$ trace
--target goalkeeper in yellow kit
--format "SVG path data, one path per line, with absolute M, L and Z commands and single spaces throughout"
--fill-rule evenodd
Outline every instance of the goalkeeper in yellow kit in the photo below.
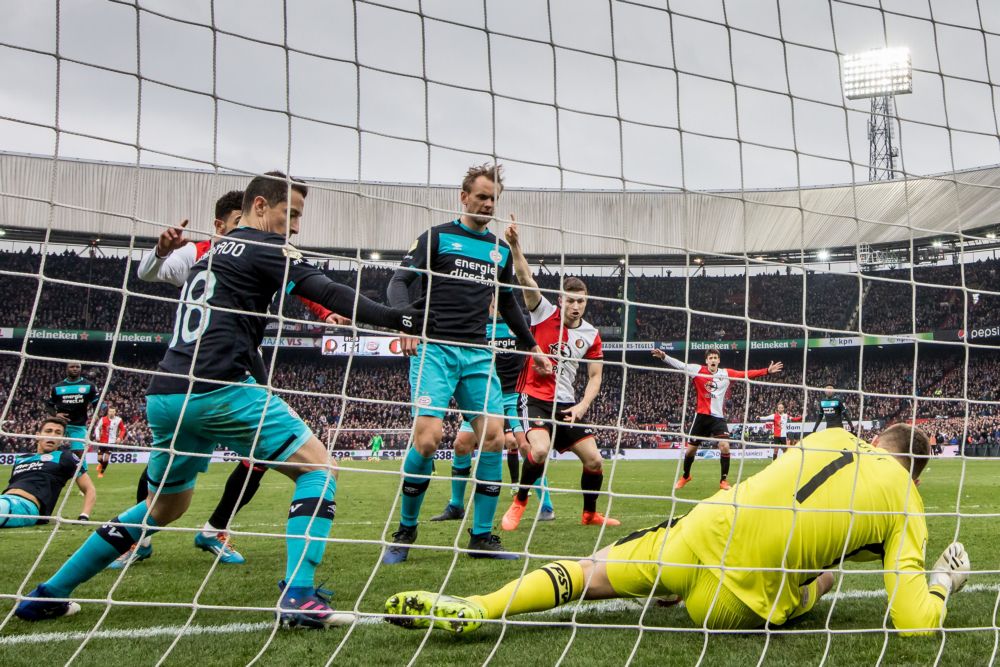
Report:
M 927 577 L 923 561 L 927 534 L 923 502 L 915 483 L 931 455 L 928 438 L 922 431 L 903 424 L 890 427 L 871 445 L 838 428 L 813 434 L 761 472 L 701 502 L 686 516 L 631 534 L 583 561 L 554 561 L 490 594 L 461 598 L 423 591 L 400 592 L 386 601 L 387 621 L 404 627 L 425 628 L 430 625 L 455 632 L 475 631 L 483 620 L 548 609 L 579 599 L 661 596 L 680 596 L 694 623 L 712 629 L 747 629 L 782 624 L 809 611 L 834 582 L 831 570 L 844 560 L 882 560 L 893 625 L 905 634 L 929 633 L 942 626 L 948 597 L 964 586 L 971 565 L 961 543 L 950 544 Z

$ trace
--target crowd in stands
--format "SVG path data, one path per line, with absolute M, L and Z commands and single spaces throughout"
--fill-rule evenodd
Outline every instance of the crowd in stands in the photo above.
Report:
M 850 331 L 887 335 L 949 329 L 995 326 L 1000 319 L 1000 297 L 977 291 L 1000 292 L 999 260 L 985 260 L 963 264 L 849 274 L 791 270 L 764 275 L 742 276 L 671 275 L 667 276 L 583 276 L 592 297 L 586 317 L 597 326 L 608 327 L 606 339 L 619 338 L 624 327 L 632 340 L 724 340 L 798 338 Z M 126 281 L 126 259 L 84 249 L 80 255 L 68 252 L 42 257 L 34 252 L 0 252 L 0 294 L 6 306 L 0 316 L 0 327 L 23 327 L 35 312 L 33 324 L 39 328 L 114 330 L 121 318 L 121 331 L 172 331 L 178 289 L 170 285 L 145 283 L 136 277 L 136 261 L 130 262 Z M 332 278 L 359 288 L 365 295 L 382 301 L 392 269 L 367 264 L 359 277 L 357 271 L 330 271 Z M 543 268 L 536 277 L 542 289 L 559 291 L 561 276 Z M 296 299 L 285 299 L 284 315 L 299 320 L 313 319 Z M 127 304 L 122 313 L 121 287 L 128 288 Z M 301 330 L 309 325 L 286 323 L 289 330 Z M 39 274 L 45 278 L 39 295 Z M 558 295 L 546 292 L 553 301 Z
M 730 422 L 757 423 L 783 401 L 789 414 L 813 423 L 818 415 L 817 403 L 826 384 L 832 383 L 848 407 L 852 422 L 859 419 L 880 424 L 916 418 L 943 424 L 940 428 L 960 437 L 967 416 L 970 432 L 994 442 L 1000 429 L 1000 414 L 997 410 L 1000 382 L 1000 352 L 971 348 L 968 363 L 960 346 L 922 345 L 915 348 L 837 352 L 784 353 L 778 357 L 752 353 L 749 368 L 764 367 L 773 357 L 784 361 L 785 371 L 757 382 L 734 381 L 724 409 Z M 388 449 L 405 447 L 411 426 L 407 364 L 401 359 L 321 357 L 314 352 L 281 352 L 272 367 L 271 384 L 325 442 L 337 449 L 365 449 L 373 433 L 382 433 Z M 683 432 L 694 414 L 694 393 L 686 376 L 642 354 L 628 355 L 628 366 L 610 358 L 605 364 L 602 390 L 585 419 L 596 426 L 602 446 L 651 447 L 679 439 L 658 434 Z M 84 361 L 84 373 L 105 392 L 100 410 L 113 405 L 126 421 L 129 445 L 147 446 L 152 438 L 145 420 L 144 391 L 151 371 L 162 356 L 162 347 L 119 348 L 114 367 Z M 0 406 L 5 434 L 29 433 L 42 413 L 51 385 L 63 377 L 64 364 L 33 359 L 22 360 L 16 350 L 0 351 Z M 107 362 L 106 346 L 86 345 L 63 354 Z M 723 353 L 723 366 L 743 369 L 746 363 L 740 355 Z M 453 413 L 446 421 L 445 444 L 450 443 L 460 419 Z M 13 438 L 0 434 L 0 451 L 16 446 Z M 578 376 L 581 392 L 586 371 Z M 700 361 L 699 353 L 692 353 L 690 361 Z

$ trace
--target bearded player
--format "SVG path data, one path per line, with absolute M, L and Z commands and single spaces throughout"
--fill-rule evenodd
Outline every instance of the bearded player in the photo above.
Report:
M 731 385 L 731 379 L 750 379 L 780 372 L 783 368 L 783 362 L 771 362 L 767 368 L 744 371 L 720 368 L 721 352 L 713 348 L 705 351 L 705 364 L 688 364 L 673 358 L 660 349 L 652 350 L 653 356 L 667 364 L 691 376 L 697 399 L 696 413 L 689 435 L 683 466 L 683 475 L 674 486 L 678 491 L 691 481 L 691 468 L 697 454 L 699 439 L 712 439 L 718 442 L 721 470 L 720 489 L 730 488 L 727 478 L 730 466 L 729 430 L 724 415 L 724 403 Z
M 587 289 L 582 280 L 572 277 L 564 279 L 559 305 L 552 304 L 541 292 L 520 245 L 517 224 L 508 225 L 505 237 L 511 248 L 516 276 L 523 289 L 525 303 L 529 310 L 533 335 L 544 351 L 556 360 L 555 373 L 540 376 L 533 367 L 525 366 L 517 388 L 526 396 L 525 411 L 528 420 L 527 447 L 517 495 L 502 519 L 501 527 L 509 532 L 517 528 L 525 511 L 532 486 L 541 478 L 552 446 L 560 453 L 572 451 L 582 462 L 581 488 L 583 492 L 582 525 L 618 526 L 621 522 L 597 512 L 597 500 L 603 481 L 603 460 L 597 447 L 594 429 L 581 423 L 601 389 L 603 352 L 599 330 L 583 318 L 587 303 Z M 587 365 L 588 380 L 582 399 L 576 400 L 575 379 L 581 362 Z

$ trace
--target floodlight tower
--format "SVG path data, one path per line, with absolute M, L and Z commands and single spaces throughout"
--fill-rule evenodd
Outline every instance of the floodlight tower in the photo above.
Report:
M 895 159 L 898 155 L 898 148 L 894 145 L 892 124 L 895 119 L 893 100 L 895 95 L 912 93 L 912 69 L 910 53 L 908 47 L 895 47 L 843 55 L 841 59 L 843 85 L 845 97 L 849 100 L 871 98 L 871 107 L 868 132 L 870 146 L 869 181 L 887 180 L 896 178 Z

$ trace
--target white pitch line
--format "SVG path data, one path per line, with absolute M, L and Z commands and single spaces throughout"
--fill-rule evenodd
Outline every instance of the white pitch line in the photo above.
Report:
M 267 631 L 274 627 L 273 621 L 252 623 L 234 623 L 211 626 L 157 626 L 146 628 L 103 630 L 96 631 L 90 637 L 95 640 L 140 639 L 162 637 L 211 635 L 226 634 L 242 634 Z M 542 612 L 525 614 L 524 618 L 554 618 L 572 616 L 575 611 L 579 614 L 588 614 L 640 610 L 644 603 L 634 599 L 615 599 L 562 607 Z M 79 631 L 70 633 L 57 632 L 0 636 L 0 647 L 27 644 L 68 641 L 80 642 L 88 637 L 88 632 Z M 834 600 L 883 598 L 887 594 L 881 589 L 849 590 L 825 596 L 818 602 L 830 602 Z M 1000 584 L 972 584 L 963 589 L 963 594 L 974 593 L 1000 593 Z M 379 616 L 361 616 L 356 623 L 363 625 L 376 625 L 382 622 Z

